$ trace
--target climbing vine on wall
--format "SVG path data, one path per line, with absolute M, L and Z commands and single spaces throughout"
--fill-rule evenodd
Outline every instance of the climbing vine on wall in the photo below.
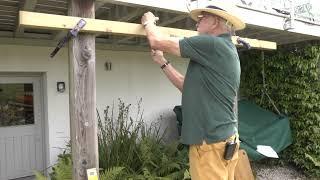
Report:
M 242 73 L 241 78 L 241 95 L 270 110 L 275 110 L 269 100 L 265 97 L 261 99 L 263 90 L 265 90 L 274 101 L 279 110 L 290 117 L 290 125 L 292 130 L 293 144 L 285 151 L 284 155 L 289 162 L 293 162 L 299 167 L 305 170 L 306 174 L 316 177 L 320 177 L 320 166 L 319 168 L 320 156 L 320 45 L 316 42 L 302 43 L 278 48 L 278 50 L 273 52 L 266 52 L 262 61 L 261 51 L 255 50 L 240 53 Z M 265 83 L 263 83 L 263 78 L 262 71 L 264 68 Z

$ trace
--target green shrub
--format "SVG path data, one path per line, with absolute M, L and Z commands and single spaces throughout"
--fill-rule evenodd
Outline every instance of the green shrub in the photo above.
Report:
M 263 62 L 265 67 L 265 78 L 266 90 L 275 103 L 279 110 L 283 113 L 287 114 L 290 118 L 293 139 L 293 143 L 282 155 L 283 159 L 287 159 L 291 162 L 293 162 L 311 176 L 320 177 L 319 159 L 320 155 L 320 83 L 319 79 L 320 71 L 320 45 L 311 45 L 302 44 L 282 47 L 275 52 L 270 52 L 266 53 L 264 63 L 261 59 L 260 51 L 245 52 L 240 55 L 242 72 L 241 79 L 241 95 L 250 99 L 265 108 L 271 110 L 275 110 L 266 97 L 261 101 L 262 93 L 264 90 L 263 85 L 262 70 Z
M 178 142 L 168 145 L 162 141 L 163 134 L 159 132 L 161 128 L 157 122 L 152 123 L 148 125 L 144 121 L 143 116 L 143 112 L 141 109 L 141 99 L 138 103 L 137 112 L 133 119 L 130 115 L 131 104 L 126 105 L 123 101 L 119 100 L 117 114 L 115 117 L 115 112 L 113 107 L 107 107 L 104 113 L 104 122 L 98 114 L 98 120 L 99 132 L 98 136 L 99 144 L 99 163 L 100 167 L 107 170 L 116 167 L 123 167 L 123 168 L 116 178 L 123 179 L 183 179 L 188 168 L 187 150 L 179 151 L 177 149 Z
M 51 180 L 72 180 L 72 161 L 70 151 L 66 152 L 65 150 L 62 154 L 58 155 L 58 162 L 52 169 L 53 172 L 50 174 Z
M 72 163 L 70 151 L 70 144 L 68 144 L 66 150 L 62 152 L 64 153 L 58 155 L 58 159 L 57 164 L 56 164 L 52 167 L 52 171 L 49 175 L 51 179 L 52 180 L 72 180 Z M 49 179 L 39 172 L 35 172 L 36 179 L 39 180 L 46 180 Z
M 104 120 L 101 119 L 98 112 L 98 133 L 99 155 L 99 166 L 104 169 L 108 169 L 115 166 L 125 167 L 129 170 L 133 172 L 137 171 L 141 165 L 136 162 L 139 162 L 137 151 L 139 134 L 143 127 L 144 126 L 142 116 L 139 111 L 135 119 L 133 119 L 129 116 L 130 110 L 131 105 L 124 105 L 126 104 L 119 99 L 118 109 L 118 113 L 116 117 L 114 107 L 107 106 L 104 112 Z
M 161 128 L 158 123 L 152 123 L 149 125 L 143 121 L 143 112 L 141 109 L 141 99 L 138 104 L 137 113 L 133 119 L 130 115 L 130 111 L 131 105 L 125 103 L 119 99 L 118 108 L 116 112 L 113 105 L 112 107 L 107 106 L 104 112 L 104 119 L 102 119 L 98 112 L 98 132 L 99 154 L 99 165 L 103 170 L 100 174 L 100 180 L 121 180 L 125 179 L 140 180 L 173 180 L 190 179 L 188 168 L 188 153 L 186 149 L 181 150 L 177 150 L 178 142 L 170 144 L 166 144 L 162 141 L 163 133 L 159 133 Z M 53 171 L 50 175 L 51 179 L 56 180 L 60 180 L 71 179 L 72 175 L 72 168 L 70 152 L 66 151 L 59 155 L 58 163 L 53 167 Z M 46 178 L 37 173 L 37 179 L 40 180 Z

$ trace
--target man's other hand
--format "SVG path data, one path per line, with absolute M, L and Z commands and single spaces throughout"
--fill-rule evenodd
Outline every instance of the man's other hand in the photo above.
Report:
M 160 65 L 162 65 L 166 63 L 168 61 L 164 58 L 163 53 L 163 52 L 159 50 L 151 50 L 151 56 L 154 62 L 155 62 Z

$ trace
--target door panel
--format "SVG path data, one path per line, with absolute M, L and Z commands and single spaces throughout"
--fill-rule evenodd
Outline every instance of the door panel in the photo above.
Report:
M 1 148 L 4 147 L 4 140 L 2 139 L 5 139 L 0 137 L 0 148 L 1 146 L 0 151 L 0 179 L 2 179 L 0 180 L 5 179 L 6 173 L 5 175 L 6 170 L 6 166 L 5 161 L 6 158 L 5 153 L 5 148 Z
M 41 91 L 40 76 L 36 77 L 24 77 L 4 76 L 0 76 L 0 158 L 0 179 L 3 180 L 28 176 L 33 175 L 34 171 L 40 171 L 44 169 L 43 154 L 44 156 L 43 139 L 43 131 L 41 115 Z

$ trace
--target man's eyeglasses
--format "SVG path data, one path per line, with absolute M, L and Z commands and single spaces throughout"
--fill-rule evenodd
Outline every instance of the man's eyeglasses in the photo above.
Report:
M 204 13 L 199 14 L 197 17 L 198 21 L 202 20 L 203 18 L 214 17 L 215 15 L 208 13 L 202 12 Z

